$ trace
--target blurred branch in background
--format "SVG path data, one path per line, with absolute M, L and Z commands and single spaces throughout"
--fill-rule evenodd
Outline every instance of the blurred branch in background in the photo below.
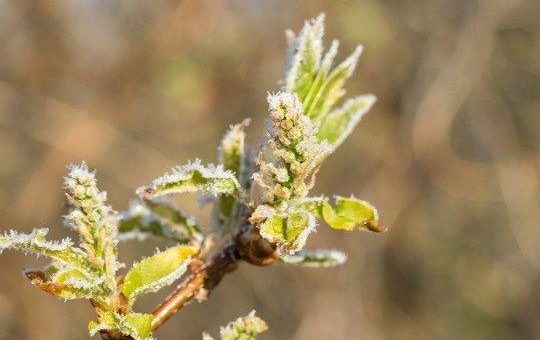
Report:
M 214 148 L 230 122 L 252 117 L 251 134 L 261 129 L 266 106 L 264 94 L 281 73 L 285 39 L 280 32 L 321 11 L 328 12 L 330 36 L 341 36 L 344 54 L 359 41 L 365 45 L 365 54 L 348 93 L 373 91 L 380 101 L 331 161 L 335 172 L 323 168 L 319 175 L 319 192 L 358 192 L 378 206 L 389 231 L 384 238 L 354 237 L 345 239 L 338 233 L 321 230 L 311 243 L 332 244 L 350 252 L 348 267 L 327 272 L 293 271 L 278 266 L 265 271 L 245 267 L 212 294 L 212 307 L 197 304 L 159 331 L 162 339 L 174 339 L 181 328 L 187 338 L 198 338 L 203 329 L 226 322 L 254 308 L 273 326 L 262 338 L 328 339 L 334 337 L 380 339 L 482 338 L 531 339 L 540 337 L 539 219 L 540 75 L 540 5 L 534 0 L 310 1 L 152 1 L 109 2 L 48 0 L 29 2 L 0 1 L 0 182 L 0 229 L 18 226 L 60 225 L 56 217 L 64 213 L 60 183 L 66 164 L 84 159 L 101 170 L 103 187 L 116 194 L 110 199 L 113 206 L 126 208 L 134 189 L 172 166 L 199 155 L 212 162 Z M 90 311 L 84 303 L 67 309 L 11 276 L 0 279 L 0 338 L 49 339 L 41 330 L 57 333 L 59 339 L 80 338 Z M 7 254 L 0 264 L 12 273 L 30 262 Z M 134 258 L 153 249 L 124 246 Z M 181 205 L 193 210 L 197 203 L 186 199 Z M 140 301 L 153 307 L 160 297 Z M 269 290 L 276 297 L 266 298 Z

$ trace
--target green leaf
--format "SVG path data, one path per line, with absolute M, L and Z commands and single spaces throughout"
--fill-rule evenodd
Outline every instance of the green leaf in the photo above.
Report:
M 200 233 L 200 230 L 194 218 L 179 208 L 170 200 L 163 198 L 159 199 L 149 200 L 144 201 L 145 204 L 151 212 L 157 216 L 162 218 L 174 225 L 184 229 L 183 232 L 193 238 L 195 233 Z
M 195 219 L 176 206 L 173 201 L 163 198 L 148 199 L 143 202 L 137 201 L 132 202 L 128 210 L 122 214 L 119 224 L 120 239 L 124 240 L 132 238 L 144 238 L 147 234 L 162 237 L 182 243 L 191 243 L 198 245 L 202 240 L 203 236 Z
M 47 228 L 34 229 L 30 234 L 19 233 L 12 230 L 6 233 L 0 235 L 0 253 L 7 249 L 19 250 L 28 253 L 32 253 L 38 256 L 43 255 L 66 265 L 72 266 L 86 272 L 93 267 L 82 250 L 74 246 L 70 239 L 65 239 L 60 242 L 47 241 L 45 236 L 49 233 Z
M 335 250 L 320 250 L 310 251 L 304 250 L 295 254 L 281 254 L 279 258 L 278 258 L 280 262 L 290 265 L 294 265 L 301 266 L 317 268 L 320 267 L 333 267 L 345 263 L 347 259 L 347 255 L 342 252 Z
M 28 270 L 24 272 L 25 276 L 30 280 L 32 284 L 36 286 L 43 291 L 57 297 L 65 300 L 80 299 L 93 299 L 98 301 L 102 301 L 107 298 L 107 293 L 102 288 L 102 282 L 92 282 L 88 280 L 84 274 L 77 270 L 73 269 L 64 271 L 53 277 L 48 277 L 47 273 L 36 270 Z
M 331 110 L 333 106 L 338 100 L 342 98 L 345 93 L 343 87 L 346 81 L 353 73 L 359 58 L 362 52 L 362 46 L 358 46 L 353 53 L 333 70 L 324 81 L 322 85 L 318 88 L 314 97 L 309 103 L 304 103 L 305 107 L 305 114 L 314 121 L 319 121 L 325 118 L 327 113 Z
M 316 198 L 308 199 L 304 202 L 303 206 L 317 217 L 324 220 L 331 228 L 350 231 L 357 227 L 363 230 L 367 230 L 377 232 L 382 232 L 386 229 L 379 225 L 378 214 L 376 208 L 366 201 L 359 200 L 353 197 L 348 198 L 335 196 L 336 206 L 334 209 L 326 198 Z
M 271 242 L 279 245 L 281 250 L 286 253 L 293 253 L 299 251 L 304 247 L 307 237 L 315 228 L 315 220 L 311 214 L 305 211 L 292 211 L 286 216 L 276 214 L 266 219 L 260 226 L 260 235 Z
M 218 158 L 220 163 L 223 164 L 224 169 L 234 172 L 236 174 L 236 178 L 240 181 L 245 155 L 245 129 L 249 124 L 250 120 L 247 119 L 238 124 L 232 125 L 224 136 L 218 150 Z
M 151 333 L 151 324 L 154 317 L 152 314 L 130 313 L 124 317 L 125 322 L 130 326 L 130 328 L 134 329 L 136 334 L 142 339 L 146 339 L 150 337 Z
M 319 67 L 322 53 L 322 38 L 324 34 L 324 14 L 320 14 L 317 18 L 305 22 L 304 26 L 297 38 L 292 31 L 287 31 L 289 43 L 289 64 L 287 73 L 285 79 L 285 90 L 289 92 L 296 92 L 302 101 L 305 98 L 311 87 L 317 71 Z
M 313 105 L 316 100 L 320 100 L 321 92 L 328 78 L 328 75 L 331 69 L 332 64 L 337 52 L 339 45 L 339 41 L 335 40 L 332 43 L 330 48 L 325 55 L 321 63 L 321 67 L 319 68 L 316 75 L 311 84 L 307 95 L 303 98 L 302 102 L 305 108 L 306 108 L 305 113 L 311 120 L 315 121 L 319 121 L 322 117 L 321 118 L 317 111 L 310 114 L 308 110 L 312 104 Z
M 326 199 L 315 199 L 306 201 L 305 206 L 316 216 L 324 220 L 331 228 L 346 230 L 350 231 L 357 227 L 367 230 L 378 232 L 385 231 L 378 223 L 378 213 L 375 207 L 365 201 L 359 200 L 353 197 L 347 198 L 336 196 L 336 206 L 334 209 Z
M 324 27 L 324 15 L 319 15 L 317 18 L 306 22 L 297 38 L 292 31 L 287 31 L 290 57 L 283 90 L 297 93 L 304 108 L 304 114 L 318 125 L 324 120 L 332 108 L 345 94 L 344 86 L 347 79 L 351 77 L 362 52 L 362 46 L 358 45 L 352 54 L 332 70 L 332 64 L 338 50 L 339 42 L 334 40 L 322 60 Z
M 123 335 L 127 335 L 132 337 L 136 340 L 148 340 L 152 339 L 151 334 L 151 323 L 154 318 L 152 314 L 132 313 L 125 315 L 123 315 L 110 311 L 103 314 L 99 323 L 92 321 L 88 325 L 90 335 L 92 336 L 103 330 L 118 332 Z
M 215 166 L 211 164 L 206 166 L 202 165 L 198 159 L 196 161 L 179 167 L 173 168 L 171 172 L 164 175 L 156 179 L 147 187 L 138 188 L 137 193 L 146 198 L 153 198 L 171 194 L 184 193 L 203 192 L 217 195 L 221 194 L 236 195 L 242 190 L 233 172 L 223 169 L 222 165 Z
M 369 110 L 376 101 L 376 97 L 370 94 L 364 95 L 349 100 L 340 108 L 329 113 L 320 125 L 317 137 L 319 141 L 326 140 L 331 146 L 334 151 L 348 136 L 361 119 Z
M 245 119 L 242 123 L 232 125 L 224 136 L 220 145 L 218 154 L 219 162 L 224 165 L 224 170 L 231 171 L 235 174 L 238 181 L 244 186 L 247 181 L 245 167 L 246 158 L 245 151 L 245 129 L 249 123 L 249 119 Z M 221 231 L 225 233 L 230 231 L 228 223 L 234 223 L 232 220 L 236 210 L 236 197 L 229 195 L 220 195 L 218 199 L 217 208 L 214 209 L 214 219 L 219 225 Z
M 157 253 L 150 257 L 144 259 L 133 267 L 125 276 L 122 291 L 125 296 L 131 299 L 135 299 L 139 295 L 151 292 L 155 292 L 178 279 L 186 270 L 192 256 L 198 252 L 197 248 L 191 246 L 181 245 L 169 248 L 162 252 Z

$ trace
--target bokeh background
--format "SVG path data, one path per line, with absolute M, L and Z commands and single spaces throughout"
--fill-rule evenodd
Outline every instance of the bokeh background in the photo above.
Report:
M 259 268 L 242 266 L 238 272 L 226 278 L 205 304 L 191 304 L 158 332 L 159 339 L 199 339 L 203 329 L 215 333 L 220 325 L 255 308 L 271 327 L 260 339 L 540 339 L 540 183 L 540 2 L 532 0 L 452 0 L 214 1 L 137 1 L 59 0 L 17 1 L 1 0 L 0 7 L 0 228 L 28 231 L 37 226 L 51 226 L 55 238 L 71 234 L 60 222 L 65 210 L 61 181 L 67 164 L 84 160 L 97 169 L 101 187 L 109 191 L 110 202 L 118 210 L 124 209 L 138 187 L 177 164 L 199 157 L 208 162 L 215 160 L 215 148 L 228 125 L 252 116 L 249 141 L 254 144 L 261 135 L 268 91 L 276 90 L 284 71 L 285 28 L 299 30 L 305 19 L 326 11 L 328 26 L 327 39 L 340 38 L 342 59 L 358 43 L 365 45 L 365 53 L 348 88 L 349 95 L 372 91 L 380 101 L 320 171 L 316 193 L 355 194 L 378 205 L 387 234 L 341 233 L 321 226 L 308 245 L 344 249 L 351 257 L 346 265 L 335 269 Z M 46 262 L 7 252 L 0 257 L 0 339 L 85 339 L 92 308 L 85 302 L 64 304 L 34 288 L 22 276 L 20 271 Z M 128 263 L 165 245 L 157 242 L 121 244 L 122 260 Z M 137 308 L 152 308 L 167 292 L 143 299 Z M 181 196 L 180 202 L 188 211 L 197 212 L 196 199 Z M 207 220 L 209 211 L 205 208 L 199 218 Z

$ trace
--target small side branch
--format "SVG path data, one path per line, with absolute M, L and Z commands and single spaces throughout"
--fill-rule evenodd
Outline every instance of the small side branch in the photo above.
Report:
M 276 247 L 261 237 L 257 230 L 252 227 L 249 223 L 246 223 L 238 232 L 230 244 L 226 245 L 212 257 L 210 261 L 200 267 L 189 277 L 162 303 L 153 312 L 154 318 L 152 325 L 152 331 L 156 330 L 173 315 L 186 305 L 201 292 L 207 294 L 218 285 L 222 278 L 228 273 L 237 269 L 240 261 L 259 266 L 266 266 L 275 262 L 277 256 L 275 251 Z
M 204 289 L 208 292 L 212 290 L 221 280 L 225 274 L 233 271 L 237 268 L 240 257 L 235 245 L 233 244 L 225 247 L 214 256 L 210 261 L 199 268 L 189 277 L 153 311 L 154 318 L 151 325 L 152 332 L 158 328 L 180 309 L 186 305 Z
M 256 228 L 246 223 L 233 238 L 230 243 L 222 247 L 210 260 L 194 270 L 192 274 L 181 283 L 153 312 L 154 318 L 151 325 L 151 330 L 155 331 L 182 308 L 186 306 L 191 300 L 196 299 L 200 297 L 205 298 L 220 282 L 225 275 L 237 269 L 240 261 L 259 266 L 266 266 L 275 262 L 277 256 L 275 251 L 276 247 L 261 237 Z M 102 339 L 113 340 L 128 340 L 132 338 L 109 332 L 101 333 Z

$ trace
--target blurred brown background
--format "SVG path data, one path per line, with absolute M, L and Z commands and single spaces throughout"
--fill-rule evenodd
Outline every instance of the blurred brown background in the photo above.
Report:
M 30 230 L 37 226 L 50 226 L 56 238 L 71 233 L 60 225 L 64 211 L 61 183 L 66 164 L 84 160 L 97 169 L 101 187 L 109 191 L 110 202 L 118 211 L 126 208 L 135 188 L 177 164 L 199 157 L 208 162 L 215 160 L 215 148 L 228 125 L 251 116 L 250 141 L 258 141 L 266 108 L 266 91 L 275 90 L 284 70 L 285 28 L 300 29 L 304 19 L 327 12 L 327 46 L 332 38 L 341 39 L 341 58 L 362 42 L 366 52 L 348 88 L 349 95 L 373 91 L 380 99 L 372 111 L 320 172 L 316 193 L 355 194 L 377 205 L 390 232 L 383 235 L 345 234 L 320 226 L 308 246 L 341 248 L 351 255 L 346 266 L 324 270 L 273 267 L 266 269 L 245 266 L 224 281 L 205 304 L 192 304 L 156 333 L 160 339 L 199 339 L 203 329 L 216 333 L 218 326 L 255 308 L 272 327 L 261 339 L 540 339 L 540 189 L 539 185 L 540 107 L 540 2 L 523 0 L 247 1 L 133 1 L 63 0 L 17 1 L 2 0 L 0 8 L 0 229 Z M 86 302 L 64 304 L 34 288 L 21 276 L 21 269 L 46 262 L 8 252 L 0 256 L 0 339 L 84 339 L 92 312 Z M 128 263 L 164 244 L 154 241 L 147 244 L 122 244 L 121 258 Z M 165 293 L 141 300 L 138 309 L 153 307 Z M 182 206 L 195 213 L 195 198 L 181 197 Z M 206 221 L 208 208 L 200 216 Z

